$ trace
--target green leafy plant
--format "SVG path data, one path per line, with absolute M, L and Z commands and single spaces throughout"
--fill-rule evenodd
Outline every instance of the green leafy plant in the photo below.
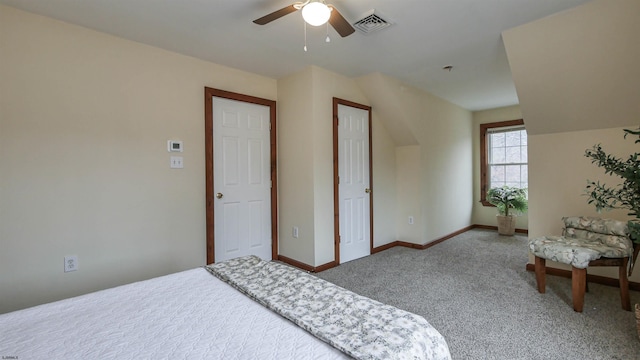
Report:
M 628 215 L 636 218 L 628 222 L 630 236 L 635 243 L 640 244 L 640 153 L 636 152 L 628 156 L 626 160 L 607 154 L 602 148 L 600 144 L 596 144 L 590 149 L 586 149 L 585 156 L 591 158 L 594 164 L 605 169 L 605 174 L 618 176 L 624 180 L 623 183 L 614 187 L 610 187 L 597 181 L 593 181 L 587 180 L 586 192 L 589 197 L 588 203 L 594 205 L 598 211 L 614 209 L 625 209 L 629 210 Z M 624 137 L 631 135 L 637 137 L 635 144 L 640 143 L 640 129 L 636 130 L 624 129 Z
M 520 214 L 528 209 L 527 193 L 527 189 L 505 186 L 501 187 L 495 187 L 490 189 L 487 193 L 487 201 L 496 207 L 501 215 L 508 216 L 510 215 L 510 209 Z

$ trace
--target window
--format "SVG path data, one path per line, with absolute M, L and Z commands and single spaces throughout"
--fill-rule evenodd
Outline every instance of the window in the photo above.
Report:
M 528 188 L 527 134 L 522 120 L 509 121 L 490 123 L 480 125 L 481 167 L 481 202 L 486 206 L 491 206 L 486 200 L 486 193 L 488 189 L 505 185 L 520 188 Z

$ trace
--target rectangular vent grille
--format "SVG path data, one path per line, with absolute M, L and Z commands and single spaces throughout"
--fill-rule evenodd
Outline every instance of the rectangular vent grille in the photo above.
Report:
M 354 23 L 353 27 L 359 31 L 364 34 L 369 34 L 381 30 L 390 26 L 392 22 L 386 20 L 377 13 L 376 14 L 375 9 L 368 12 L 359 20 Z

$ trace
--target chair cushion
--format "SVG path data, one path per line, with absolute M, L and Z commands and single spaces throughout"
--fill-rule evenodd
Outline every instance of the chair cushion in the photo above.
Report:
M 610 219 L 604 219 L 592 217 L 563 217 L 564 225 L 563 236 L 570 238 L 581 238 L 593 240 L 597 240 L 610 247 L 618 247 L 630 253 L 633 251 L 633 244 L 629 237 L 628 227 L 626 222 Z
M 563 217 L 562 219 L 566 229 L 581 229 L 589 232 L 607 235 L 628 236 L 628 229 L 627 222 L 617 220 L 594 217 L 582 216 L 573 216 L 571 217 Z
M 572 238 L 561 236 L 544 236 L 530 239 L 529 244 L 530 251 L 536 256 L 550 260 L 559 262 L 569 264 L 577 268 L 587 268 L 590 261 L 598 259 L 602 257 L 609 258 L 617 258 L 628 257 L 632 255 L 634 249 L 630 249 L 617 246 L 609 246 L 603 243 L 598 239 Z

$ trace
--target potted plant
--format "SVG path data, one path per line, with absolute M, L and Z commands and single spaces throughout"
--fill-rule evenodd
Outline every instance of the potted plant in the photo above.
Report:
M 605 174 L 614 175 L 622 179 L 623 183 L 616 186 L 608 186 L 597 181 L 587 180 L 586 194 L 589 198 L 588 203 L 594 205 L 598 211 L 614 209 L 628 209 L 628 215 L 634 218 L 628 221 L 629 235 L 633 243 L 634 249 L 628 272 L 628 276 L 632 274 L 640 249 L 640 153 L 634 152 L 625 159 L 608 154 L 602 149 L 601 145 L 597 144 L 585 151 L 585 156 L 591 159 L 596 166 L 604 168 Z M 640 143 L 640 128 L 636 130 L 624 129 L 624 138 L 630 135 L 636 137 L 635 144 Z M 640 337 L 640 304 L 635 304 L 635 313 L 638 336 Z
M 487 201 L 496 207 L 498 211 L 497 217 L 498 227 L 498 233 L 501 235 L 513 235 L 515 232 L 515 227 L 517 216 L 517 214 L 526 211 L 528 207 L 527 196 L 527 190 L 525 189 L 507 186 L 491 188 L 487 193 Z
M 595 165 L 605 169 L 605 174 L 614 175 L 622 179 L 624 183 L 611 187 L 596 181 L 587 181 L 586 193 L 589 197 L 588 203 L 594 205 L 598 211 L 614 209 L 627 209 L 629 216 L 633 217 L 628 223 L 630 237 L 634 244 L 634 252 L 629 271 L 630 275 L 640 251 L 640 153 L 636 152 L 632 154 L 625 160 L 606 153 L 599 144 L 585 151 L 585 156 L 590 158 Z M 640 143 L 640 129 L 634 130 L 624 129 L 626 139 L 628 134 L 637 137 L 635 144 Z
M 590 149 L 586 149 L 585 156 L 591 158 L 593 163 L 597 166 L 605 169 L 605 173 L 609 175 L 615 175 L 624 180 L 622 184 L 611 187 L 596 181 L 587 181 L 586 193 L 589 197 L 588 203 L 595 205 L 597 211 L 615 209 L 628 209 L 628 215 L 635 218 L 628 221 L 630 236 L 633 242 L 640 246 L 640 153 L 637 152 L 629 155 L 626 160 L 607 154 L 602 148 L 599 143 Z M 638 136 L 634 143 L 640 143 L 640 129 L 635 130 L 624 129 L 625 135 L 625 139 L 629 135 Z

